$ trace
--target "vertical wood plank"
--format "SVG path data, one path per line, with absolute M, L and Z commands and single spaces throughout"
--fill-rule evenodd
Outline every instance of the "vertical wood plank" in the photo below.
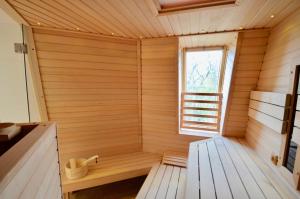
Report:
M 151 199 L 155 198 L 158 192 L 159 188 L 160 185 L 164 175 L 166 169 L 166 165 L 160 165 L 155 177 L 151 186 L 146 196 L 146 199 Z
M 186 176 L 186 172 L 187 172 L 185 168 L 181 168 L 180 171 L 180 175 L 178 185 L 176 197 L 176 199 L 184 199 L 185 190 Z
M 243 183 L 242 182 L 234 164 L 233 163 L 228 153 L 225 148 L 221 139 L 215 139 L 215 144 L 221 160 L 224 170 L 226 174 L 227 178 L 232 194 L 233 198 L 249 198 L 248 193 L 247 193 Z
M 243 161 L 238 153 L 233 147 L 227 140 L 228 139 L 223 139 L 223 142 L 226 148 L 226 149 L 230 155 L 230 157 L 232 160 L 246 189 L 248 194 L 249 194 L 250 198 L 264 199 L 265 197 L 263 193 L 250 172 L 247 167 L 246 164 L 248 163 L 243 162 Z
M 170 185 L 171 177 L 172 176 L 174 167 L 172 166 L 167 166 L 162 180 L 159 186 L 159 188 L 158 192 L 156 196 L 156 198 L 164 198 L 166 197 L 169 185 Z
M 136 199 L 145 199 L 150 188 L 158 171 L 159 167 L 160 169 L 160 164 L 155 164 L 150 171 L 148 175 L 139 192 L 137 196 L 136 195 Z
M 211 164 L 209 156 L 206 142 L 204 142 L 198 144 L 199 150 L 198 148 L 199 154 L 199 160 L 200 180 L 200 194 L 201 198 L 213 199 L 216 198 L 215 191 L 216 193 L 215 189 L 214 180 L 213 180 Z
M 199 199 L 200 195 L 199 196 L 200 187 L 199 183 L 201 182 L 199 171 L 198 160 L 199 162 L 198 155 L 198 147 L 197 143 L 191 143 L 190 146 L 188 159 L 187 174 L 187 180 L 188 178 L 186 185 L 185 198 L 194 199 Z
M 217 198 L 228 199 L 232 199 L 232 195 L 224 169 L 223 167 L 214 142 L 212 141 L 208 141 L 207 144 L 210 160 L 212 172 L 213 172 L 213 176 Z
M 178 185 L 180 173 L 180 168 L 178 167 L 174 167 L 172 175 L 168 189 L 167 196 L 166 194 L 166 199 L 172 199 L 176 198 L 176 196 Z
M 229 142 L 234 146 L 234 147 L 237 151 L 244 162 L 247 166 L 252 176 L 255 180 L 256 182 L 262 190 L 265 196 L 268 198 L 280 199 L 281 198 L 280 196 L 274 187 L 264 174 L 259 168 L 253 161 L 249 156 L 245 150 L 237 143 L 232 141 Z

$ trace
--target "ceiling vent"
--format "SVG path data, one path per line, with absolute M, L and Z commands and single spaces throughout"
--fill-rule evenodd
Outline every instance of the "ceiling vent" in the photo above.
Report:
M 236 0 L 152 0 L 154 5 L 156 9 L 156 14 L 158 15 L 162 15 L 187 11 L 195 9 L 205 8 L 219 6 L 234 5 L 238 4 Z

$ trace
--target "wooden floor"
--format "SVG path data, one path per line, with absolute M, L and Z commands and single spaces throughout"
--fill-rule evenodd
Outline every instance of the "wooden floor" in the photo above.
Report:
M 223 138 L 215 138 L 205 141 L 195 142 L 191 144 L 189 154 L 187 176 L 186 192 L 185 198 L 191 199 L 195 198 L 210 199 L 220 198 L 225 199 L 236 199 L 238 198 L 245 199 L 249 198 L 254 199 L 260 199 L 270 198 L 268 199 L 292 198 L 286 195 L 267 175 L 269 174 L 262 169 L 262 164 L 258 162 L 251 154 L 250 150 L 240 144 L 240 141 Z
M 144 183 L 136 198 L 137 199 L 183 199 L 184 197 L 185 182 L 186 174 L 186 168 L 175 166 L 160 164 L 156 164 L 158 165 L 153 166 Z

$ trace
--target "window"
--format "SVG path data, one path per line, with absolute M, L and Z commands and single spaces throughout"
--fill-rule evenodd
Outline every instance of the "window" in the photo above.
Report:
M 218 132 L 220 128 L 221 105 L 222 97 L 221 91 L 222 85 L 222 79 L 224 56 L 224 48 L 222 47 L 212 48 L 202 48 L 184 49 L 183 54 L 182 88 L 181 97 L 181 112 L 180 120 L 181 129 L 212 131 Z
M 199 50 L 189 50 L 185 51 L 185 59 L 184 57 L 185 63 L 184 65 L 185 69 L 185 74 L 183 89 L 185 92 L 216 93 L 220 92 L 220 75 L 223 58 L 223 49 Z

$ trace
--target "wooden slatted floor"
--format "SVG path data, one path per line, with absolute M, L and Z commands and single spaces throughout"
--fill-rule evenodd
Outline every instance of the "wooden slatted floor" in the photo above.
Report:
M 181 167 L 174 166 L 161 164 L 156 164 L 151 170 L 146 179 L 143 185 L 136 198 L 137 199 L 183 199 L 184 197 L 185 182 L 186 174 L 186 169 Z
M 227 199 L 279 199 L 292 198 L 291 196 L 287 196 L 268 176 L 262 168 L 262 165 L 267 166 L 259 163 L 252 156 L 250 151 L 244 146 L 247 143 L 240 144 L 238 140 L 228 139 L 222 137 L 191 143 L 189 153 L 187 175 L 186 183 L 185 198 L 192 199 L 214 199 L 218 198 Z

